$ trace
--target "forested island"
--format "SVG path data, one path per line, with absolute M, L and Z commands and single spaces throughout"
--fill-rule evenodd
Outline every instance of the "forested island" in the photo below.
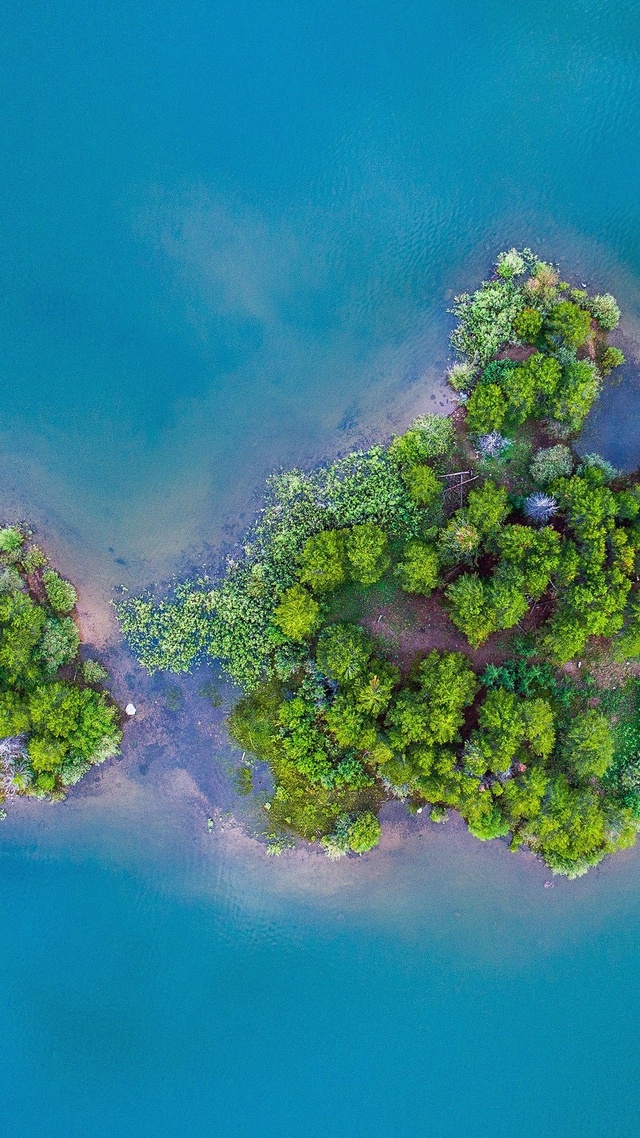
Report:
M 527 249 L 500 255 L 493 276 L 472 295 L 457 297 L 452 341 L 458 360 L 447 375 L 460 404 L 449 418 L 425 415 L 387 446 L 354 453 L 324 468 L 278 474 L 269 481 L 266 505 L 222 580 L 187 580 L 168 598 L 138 597 L 118 606 L 124 634 L 146 668 L 185 671 L 206 656 L 219 659 L 244 693 L 229 717 L 230 734 L 242 749 L 270 764 L 274 787 L 265 815 L 270 849 L 277 853 L 295 837 L 321 843 L 329 857 L 368 850 L 379 841 L 379 807 L 393 797 L 441 822 L 454 808 L 478 839 L 508 838 L 511 851 L 527 846 L 555 872 L 577 877 L 609 853 L 633 844 L 640 824 L 640 593 L 640 474 L 624 478 L 598 455 L 578 455 L 573 444 L 611 369 L 624 362 L 621 351 L 606 341 L 620 318 L 615 299 L 573 287 Z
M 73 614 L 77 599 L 76 589 L 50 566 L 44 552 L 32 542 L 30 533 L 19 526 L 0 527 L 0 806 L 15 794 L 56 801 L 64 798 L 67 788 L 77 783 L 92 766 L 119 752 L 121 737 L 118 709 L 102 686 L 108 674 L 98 661 L 80 658 L 80 636 Z

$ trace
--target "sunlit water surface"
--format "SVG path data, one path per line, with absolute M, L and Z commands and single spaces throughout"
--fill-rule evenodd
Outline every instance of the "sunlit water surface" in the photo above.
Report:
M 627 469 L 638 465 L 638 350 L 640 319 L 640 10 L 634 0 L 559 2 L 259 3 L 24 3 L 8 0 L 0 11 L 1 99 L 0 502 L 5 519 L 30 518 L 62 568 L 80 582 L 84 633 L 113 667 L 116 696 L 139 706 L 120 760 L 89 776 L 62 806 L 12 804 L 1 827 L 0 956 L 0 1134 L 28 1138 L 174 1138 L 197 1135 L 350 1137 L 471 1135 L 475 1138 L 616 1138 L 638 1131 L 640 856 L 627 852 L 577 882 L 548 882 L 544 867 L 498 843 L 476 844 L 455 821 L 441 828 L 388 807 L 380 851 L 335 865 L 307 850 L 268 860 L 258 839 L 262 799 L 239 800 L 222 718 L 198 693 L 215 669 L 179 681 L 180 709 L 165 677 L 145 678 L 118 645 L 109 600 L 116 585 L 137 589 L 215 560 L 253 516 L 264 475 L 280 466 L 311 463 L 389 434 L 423 410 L 444 409 L 450 298 L 483 277 L 500 247 L 524 243 L 563 265 L 573 281 L 617 293 L 626 314 L 617 337 L 630 362 L 599 404 L 583 443 Z

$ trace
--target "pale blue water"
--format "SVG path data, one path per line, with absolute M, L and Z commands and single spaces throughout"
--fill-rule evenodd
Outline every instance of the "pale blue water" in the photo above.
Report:
M 0 362 L 0 504 L 4 515 L 35 520 L 63 566 L 83 583 L 82 604 L 89 635 L 102 636 L 109 590 L 120 581 L 137 588 L 207 557 L 252 511 L 263 475 L 277 465 L 308 461 L 389 432 L 417 411 L 442 406 L 450 295 L 475 283 L 502 246 L 527 243 L 597 289 L 616 291 L 626 313 L 620 336 L 631 362 L 594 417 L 591 441 L 627 467 L 639 462 L 637 370 L 640 310 L 640 7 L 633 0 L 410 2 L 262 2 L 7 3 L 0 10 Z M 273 864 L 232 830 L 209 837 L 203 821 L 216 804 L 236 811 L 221 724 L 184 682 L 188 710 L 172 717 L 153 702 L 162 695 L 113 647 L 117 690 L 141 705 L 123 760 L 94 777 L 61 808 L 14 806 L 1 829 L 0 1133 L 23 1138 L 208 1135 L 423 1136 L 614 1138 L 638 1130 L 638 855 L 630 854 L 579 882 L 543 890 L 544 872 L 529 861 L 425 823 L 406 841 L 388 821 L 385 850 L 339 867 L 291 856 Z

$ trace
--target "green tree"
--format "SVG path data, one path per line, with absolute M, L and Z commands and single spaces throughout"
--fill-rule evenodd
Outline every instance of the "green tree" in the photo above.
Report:
M 300 561 L 300 581 L 310 586 L 314 592 L 333 591 L 346 580 L 346 567 L 345 532 L 337 530 L 326 530 L 309 538 L 305 544 Z
M 284 592 L 279 603 L 274 612 L 273 617 L 274 623 L 288 639 L 298 642 L 309 638 L 318 628 L 320 621 L 320 606 L 302 585 L 294 585 Z
M 405 550 L 404 557 L 398 568 L 398 573 L 402 587 L 406 592 L 424 595 L 429 595 L 438 584 L 438 557 L 434 546 L 418 541 L 409 543 Z
M 493 383 L 480 383 L 476 387 L 467 401 L 466 406 L 466 420 L 468 431 L 477 434 L 484 434 L 499 429 L 503 426 L 507 412 L 507 402 L 499 386 Z
M 541 331 L 542 325 L 542 315 L 537 309 L 530 307 L 526 307 L 515 317 L 514 324 L 514 332 L 518 339 L 526 343 L 535 343 Z
M 439 499 L 442 493 L 442 484 L 435 474 L 432 468 L 425 464 L 415 464 L 407 467 L 403 470 L 403 478 L 412 497 L 419 505 L 424 506 L 431 505 Z
M 570 772 L 583 782 L 592 777 L 602 777 L 610 765 L 614 755 L 614 739 L 606 716 L 595 709 L 589 709 L 573 718 L 566 735 L 563 748 L 563 758 Z
M 503 487 L 499 486 L 488 480 L 478 489 L 472 490 L 469 495 L 467 510 L 467 518 L 470 524 L 485 538 L 498 532 L 509 512 L 508 491 Z
M 549 326 L 551 333 L 560 339 L 571 348 L 577 348 L 583 345 L 587 339 L 590 331 L 591 319 L 590 314 L 570 301 L 562 301 L 551 310 L 549 321 Z
M 352 527 L 347 536 L 346 550 L 351 574 L 356 581 L 365 586 L 374 584 L 381 578 L 388 567 L 390 562 L 388 551 L 388 538 L 380 527 L 370 521 L 361 525 Z
M 324 674 L 343 683 L 350 684 L 361 680 L 368 672 L 368 667 L 372 654 L 372 644 L 362 629 L 355 625 L 344 623 L 331 625 L 324 630 L 319 638 L 316 658 L 318 666 Z
M 75 606 L 77 602 L 77 593 L 73 585 L 61 577 L 55 570 L 48 569 L 43 572 L 42 577 L 48 600 L 54 612 L 64 614 L 69 613 Z

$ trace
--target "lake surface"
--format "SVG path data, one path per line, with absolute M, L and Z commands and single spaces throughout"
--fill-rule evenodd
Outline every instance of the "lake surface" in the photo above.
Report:
M 253 515 L 264 476 L 279 465 L 307 464 L 393 432 L 422 410 L 444 409 L 450 298 L 483 278 L 500 248 L 525 244 L 564 266 L 570 279 L 617 295 L 625 313 L 618 339 L 630 360 L 593 415 L 583 444 L 629 469 L 640 462 L 640 7 L 631 0 L 412 2 L 151 2 L 5 2 L 0 13 L 0 227 L 0 513 L 33 521 L 61 568 L 80 583 L 84 629 L 113 667 L 116 694 L 140 706 L 121 760 L 91 775 L 62 806 L 13 805 L 0 828 L 0 953 L 5 981 L 0 999 L 0 1134 L 22 1138 L 175 1138 L 190 1135 L 441 1138 L 617 1138 L 638 1130 L 640 854 L 626 853 L 579 881 L 543 889 L 547 874 L 531 858 L 474 841 L 453 822 L 441 828 L 388 809 L 380 851 L 335 865 L 304 851 L 268 861 L 253 834 L 260 808 L 237 798 L 222 716 L 197 694 L 212 671 L 179 681 L 182 709 L 167 707 L 168 678 L 146 679 L 118 645 L 108 602 L 117 584 L 136 589 L 214 560 Z

